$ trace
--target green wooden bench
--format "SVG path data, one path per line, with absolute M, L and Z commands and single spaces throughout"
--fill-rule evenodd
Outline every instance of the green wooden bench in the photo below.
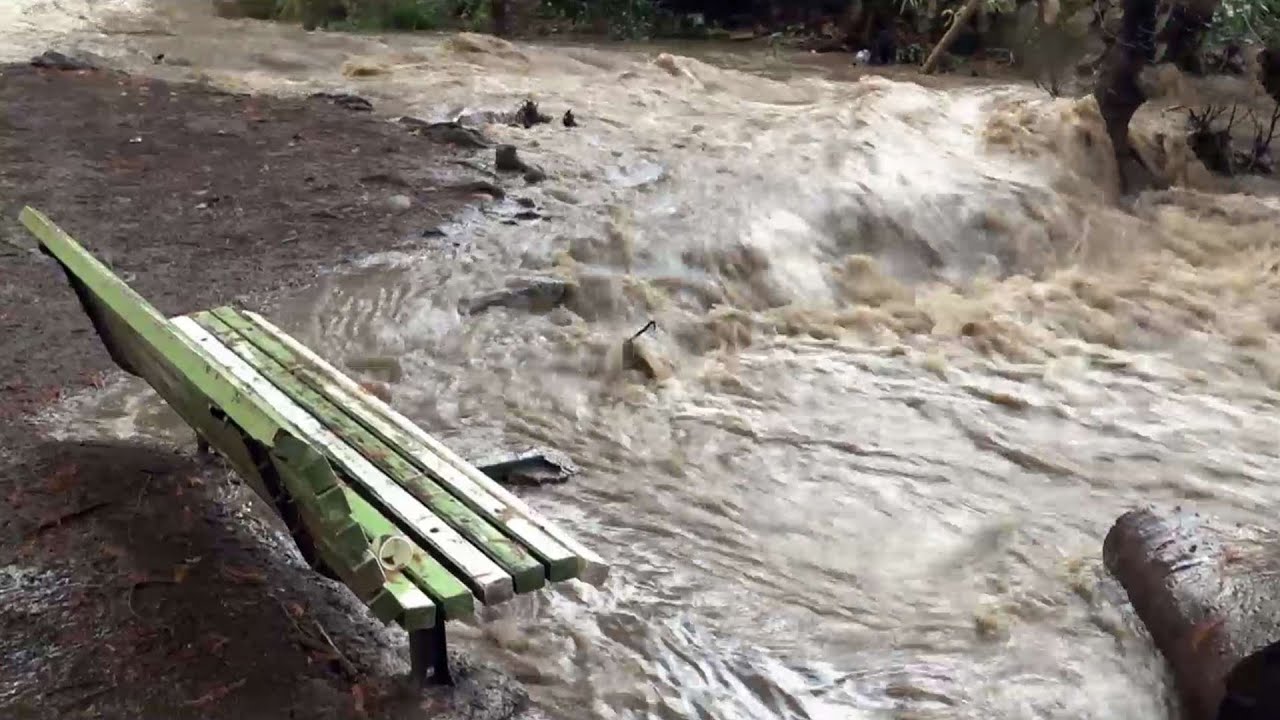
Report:
M 201 446 L 215 448 L 284 519 L 304 556 L 315 568 L 347 585 L 381 621 L 398 623 L 409 633 L 412 672 L 421 682 L 449 682 L 444 622 L 473 615 L 475 600 L 490 605 L 573 578 L 599 585 L 609 570 L 601 558 L 303 345 L 256 314 L 227 307 L 167 319 L 41 213 L 25 207 L 20 218 L 47 254 L 58 261 L 116 364 L 143 379 L 194 428 Z

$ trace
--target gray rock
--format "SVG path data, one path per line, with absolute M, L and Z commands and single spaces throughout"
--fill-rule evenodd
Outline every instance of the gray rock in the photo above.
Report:
M 442 122 L 430 123 L 417 118 L 407 116 L 399 118 L 398 123 L 410 128 L 416 133 L 438 142 L 464 147 L 479 149 L 490 148 L 494 144 L 481 132 L 473 128 L 465 126 L 457 122 Z
M 43 53 L 31 59 L 30 64 L 36 67 L 66 71 L 98 69 L 98 64 L 88 59 L 75 57 L 53 50 L 47 50 Z
M 393 212 L 400 213 L 407 211 L 412 207 L 412 199 L 405 195 L 398 195 L 389 196 L 385 202 L 387 208 Z
M 547 179 L 547 173 L 540 167 L 527 163 L 520 157 L 514 145 L 501 145 L 496 149 L 495 158 L 496 169 L 501 172 L 522 172 L 527 183 L 537 183 Z
M 398 358 L 387 356 L 353 356 L 345 359 L 345 364 L 348 369 L 360 372 L 381 374 L 391 383 L 399 382 L 403 377 L 403 368 Z
M 343 108 L 355 111 L 366 112 L 370 112 L 374 109 L 371 102 L 365 98 L 353 94 L 345 93 L 338 93 L 318 92 L 311 95 L 312 98 L 326 99 Z
M 638 371 L 651 380 L 662 381 L 672 377 L 676 370 L 667 352 L 654 338 L 645 336 L 649 331 L 656 328 L 656 324 L 651 320 L 648 324 L 624 343 L 622 349 L 622 366 L 626 369 Z
M 547 195 L 559 201 L 567 204 L 576 205 L 580 204 L 580 199 L 570 191 L 562 188 L 550 188 L 545 191 Z
M 463 301 L 459 309 L 465 314 L 475 314 L 491 308 L 500 306 L 527 310 L 531 312 L 547 312 L 564 302 L 573 286 L 570 282 L 558 278 L 539 277 L 511 280 L 506 288 L 489 292 Z
M 495 165 L 497 170 L 501 172 L 522 172 L 530 169 L 519 156 L 517 149 L 514 145 L 501 145 L 497 147 L 495 155 Z

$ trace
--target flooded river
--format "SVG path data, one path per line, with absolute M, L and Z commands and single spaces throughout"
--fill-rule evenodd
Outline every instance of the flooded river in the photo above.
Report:
M 526 192 L 545 217 L 511 224 L 478 211 L 413 253 L 374 256 L 288 301 L 273 318 L 326 356 L 397 356 L 405 372 L 393 388 L 397 407 L 472 458 L 533 444 L 559 447 L 586 470 L 567 485 L 522 493 L 617 564 L 605 588 L 569 587 L 516 600 L 455 634 L 529 685 L 538 712 L 550 718 L 1169 718 L 1165 671 L 1100 566 L 1101 539 L 1118 513 L 1141 503 L 1185 504 L 1232 521 L 1270 522 L 1279 493 L 1269 478 L 1278 450 L 1280 200 L 1264 185 L 1247 194 L 1213 186 L 1154 112 L 1135 130 L 1175 187 L 1119 207 L 1109 147 L 1091 100 L 1051 99 L 1033 87 L 937 81 L 930 88 L 758 49 L 513 45 L 478 36 L 360 37 L 203 17 L 187 4 L 98 3 L 86 20 L 67 21 L 62 3 L 23 2 L 3 51 L 21 58 L 59 33 L 126 66 L 174 78 L 202 76 L 227 87 L 284 94 L 343 89 L 371 98 L 383 110 L 434 119 L 509 108 L 531 95 L 556 116 L 571 107 L 582 127 L 490 128 L 551 174 Z M 186 437 L 134 382 L 79 400 L 94 412 L 64 432 Z M 502 308 L 460 315 L 459 302 L 525 277 L 554 277 L 575 283 L 567 305 L 542 314 Z M 651 319 L 672 375 L 656 383 L 620 366 L 619 344 Z M 157 51 L 191 60 L 189 68 L 150 65 Z

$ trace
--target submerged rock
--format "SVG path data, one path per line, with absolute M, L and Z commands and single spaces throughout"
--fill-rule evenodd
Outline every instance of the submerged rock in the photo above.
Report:
M 438 142 L 476 149 L 482 149 L 490 147 L 494 144 L 481 132 L 473 128 L 465 126 L 458 122 L 437 122 L 433 123 L 407 116 L 398 119 L 399 123 L 410 128 L 413 132 Z
M 47 50 L 43 53 L 31 59 L 30 64 L 36 67 L 66 71 L 85 70 L 93 70 L 99 68 L 96 63 L 88 59 L 72 56 L 53 50 Z
M 394 213 L 401 213 L 409 210 L 412 206 L 412 199 L 406 195 L 399 194 L 388 197 L 385 201 L 385 205 L 387 209 Z
M 364 112 L 371 112 L 373 109 L 373 104 L 367 99 L 354 94 L 344 93 L 317 92 L 312 94 L 312 98 L 327 99 L 340 107 L 350 110 Z
M 527 183 L 537 183 L 547 179 L 547 174 L 541 167 L 527 163 L 520 157 L 515 146 L 511 145 L 501 145 L 496 149 L 495 158 L 495 168 L 501 172 L 522 172 Z
M 513 145 L 501 145 L 497 147 L 495 154 L 495 165 L 497 170 L 503 172 L 521 172 L 527 170 L 528 166 L 524 162 L 519 156 L 517 148 Z
M 346 358 L 345 364 L 349 369 L 361 372 L 367 372 L 383 374 L 389 382 L 399 382 L 403 376 L 403 371 L 401 363 L 397 358 L 389 356 L 355 356 Z
M 516 122 L 526 128 L 530 128 L 538 124 L 543 124 L 550 123 L 552 118 L 542 113 L 539 109 L 536 103 L 532 100 L 526 100 L 516 112 Z
M 531 312 L 547 312 L 564 302 L 572 287 L 572 283 L 558 278 L 539 277 L 511 280 L 506 288 L 489 292 L 463 301 L 460 305 L 460 311 L 465 314 L 475 314 L 491 308 L 499 306 L 527 310 Z
M 651 321 L 623 344 L 621 362 L 624 369 L 638 371 L 651 380 L 661 382 L 673 376 L 675 371 L 674 365 L 657 341 L 645 334 L 656 328 L 656 323 Z
M 360 388 L 387 404 L 392 403 L 392 396 L 390 386 L 386 383 L 375 381 L 363 381 L 359 383 Z

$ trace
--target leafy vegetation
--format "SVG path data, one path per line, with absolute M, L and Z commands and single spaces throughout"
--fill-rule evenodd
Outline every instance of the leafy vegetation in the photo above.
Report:
M 242 12 L 251 17 L 273 17 L 277 19 L 300 21 L 307 25 L 323 25 L 335 29 L 420 31 L 453 28 L 487 30 L 490 22 L 488 0 L 239 0 Z
M 1213 19 L 1209 34 L 1210 43 L 1222 46 L 1229 43 L 1252 42 L 1270 46 L 1280 43 L 1280 0 L 1221 0 Z
M 511 4 L 536 9 L 536 14 L 525 17 L 618 39 L 640 39 L 658 36 L 703 37 L 713 34 L 716 23 L 749 16 L 750 3 L 713 0 L 511 0 Z M 219 0 L 238 5 L 240 13 L 254 17 L 300 20 L 306 23 L 357 29 L 429 30 L 447 28 L 490 30 L 490 0 Z M 1280 44 L 1280 0 L 1220 0 L 1207 37 L 1209 45 L 1220 47 L 1234 43 Z M 910 18 L 920 31 L 938 33 L 949 25 L 964 0 L 860 0 L 861 16 Z M 840 3 L 823 0 L 796 0 L 780 5 L 793 18 L 827 16 L 833 18 L 840 16 Z M 1099 7 L 1112 4 L 1104 0 L 1060 0 L 1059 22 L 1089 4 Z M 1018 0 L 983 0 L 986 11 L 1009 15 L 1021 4 Z M 762 10 L 759 19 L 768 22 Z
M 575 25 L 606 34 L 617 39 L 638 39 L 652 36 L 661 16 L 670 15 L 661 10 L 655 0 L 542 0 L 538 12 L 545 18 L 567 21 Z

